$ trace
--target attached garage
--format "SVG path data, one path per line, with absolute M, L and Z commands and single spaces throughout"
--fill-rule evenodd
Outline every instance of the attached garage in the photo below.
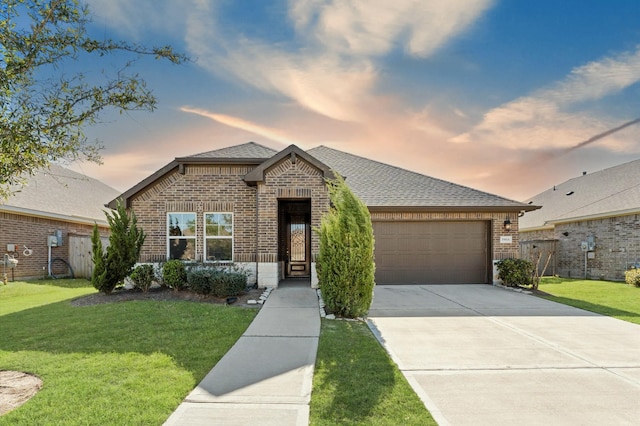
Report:
M 490 234 L 488 221 L 373 221 L 375 241 L 376 284 L 481 284 L 490 282 Z

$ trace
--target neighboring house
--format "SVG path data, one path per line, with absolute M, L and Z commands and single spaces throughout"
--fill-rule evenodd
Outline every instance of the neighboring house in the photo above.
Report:
M 285 277 L 309 277 L 313 287 L 318 286 L 314 260 L 318 253 L 318 237 L 315 231 L 330 206 L 325 182 L 339 172 L 356 195 L 362 199 L 371 212 L 375 238 L 376 281 L 380 284 L 488 283 L 493 281 L 493 261 L 518 255 L 518 215 L 535 207 L 322 146 L 306 151 L 292 145 L 279 152 L 251 142 L 244 144 L 176 159 L 120 196 L 135 213 L 147 236 L 141 255 L 141 262 L 161 262 L 173 258 L 201 262 L 233 262 L 241 265 L 251 274 L 249 281 L 262 286 L 276 286 Z M 115 198 L 109 205 L 115 207 Z
M 103 236 L 108 235 L 108 226 L 105 216 L 105 202 L 118 196 L 118 191 L 96 180 L 54 164 L 47 169 L 41 170 L 29 177 L 26 185 L 21 188 L 14 188 L 17 192 L 8 199 L 0 202 L 0 248 L 2 255 L 17 259 L 18 263 L 15 268 L 7 273 L 9 279 L 42 278 L 49 275 L 49 261 L 54 259 L 52 274 L 68 274 L 67 263 L 77 267 L 76 276 L 89 277 L 91 246 L 88 239 L 96 222 Z M 0 273 L 4 274 L 3 266 L 4 262 L 0 262 Z
M 571 179 L 531 198 L 528 202 L 543 206 L 540 210 L 528 213 L 520 221 L 520 239 L 522 247 L 522 257 L 536 257 L 541 251 L 547 253 L 554 252 L 555 256 L 547 270 L 547 274 L 556 274 L 563 277 L 623 280 L 625 270 L 634 266 L 640 266 L 640 159 L 621 165 Z

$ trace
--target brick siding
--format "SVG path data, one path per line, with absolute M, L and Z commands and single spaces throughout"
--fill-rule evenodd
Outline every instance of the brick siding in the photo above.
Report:
M 545 239 L 557 239 L 557 274 L 562 277 L 581 278 L 585 277 L 592 279 L 623 280 L 625 271 L 629 265 L 640 262 L 640 215 L 636 214 L 601 219 L 558 224 L 551 230 L 521 232 L 521 238 L 522 242 Z M 581 243 L 590 236 L 595 238 L 595 248 L 591 257 L 587 256 L 587 266 L 585 272 L 585 254 L 581 248 Z
M 48 235 L 54 235 L 57 230 L 62 230 L 63 246 L 51 248 L 51 259 L 60 258 L 69 263 L 69 235 L 80 235 L 87 236 L 92 234 L 93 225 L 75 223 L 19 214 L 0 212 L 0 251 L 3 257 L 7 253 L 18 260 L 18 264 L 13 271 L 7 269 L 8 280 L 17 279 L 44 278 L 47 272 L 48 252 L 47 239 Z M 16 244 L 16 252 L 7 252 L 7 244 Z M 59 267 L 51 272 L 60 274 L 66 273 L 66 268 Z M 101 227 L 101 236 L 108 236 L 108 227 Z M 25 247 L 33 251 L 30 257 L 24 255 Z M 5 272 L 0 261 L 0 274 Z

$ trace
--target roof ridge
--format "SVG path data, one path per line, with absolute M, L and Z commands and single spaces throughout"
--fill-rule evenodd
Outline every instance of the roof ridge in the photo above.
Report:
M 279 152 L 279 151 L 264 145 L 257 143 L 253 141 L 242 143 L 240 144 L 227 146 L 211 150 L 205 151 L 190 155 L 186 156 L 185 158 L 202 156 L 206 154 L 214 153 L 214 152 L 228 149 L 235 148 L 252 145 L 267 150 L 271 151 L 275 153 Z

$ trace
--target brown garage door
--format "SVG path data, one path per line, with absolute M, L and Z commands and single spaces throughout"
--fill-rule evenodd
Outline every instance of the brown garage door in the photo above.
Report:
M 488 223 L 484 221 L 454 222 L 373 222 L 375 240 L 376 284 L 463 284 L 488 282 Z

